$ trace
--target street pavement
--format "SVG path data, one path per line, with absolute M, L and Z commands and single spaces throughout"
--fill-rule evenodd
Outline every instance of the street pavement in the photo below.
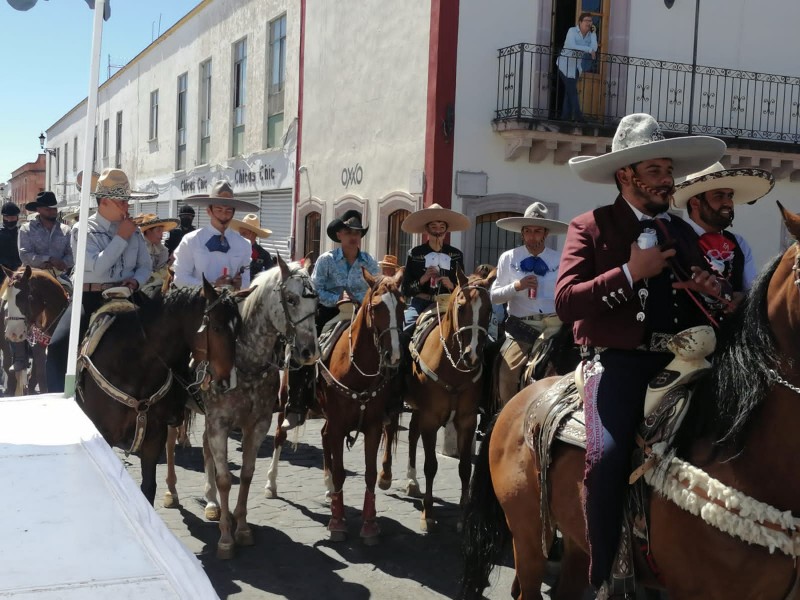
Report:
M 323 420 L 311 420 L 297 432 L 295 447 L 290 438 L 283 450 L 278 479 L 278 499 L 266 499 L 263 493 L 274 440 L 270 434 L 261 447 L 248 503 L 248 520 L 254 530 L 255 546 L 237 547 L 235 559 L 220 562 L 215 554 L 219 533 L 217 524 L 204 520 L 204 480 L 202 458 L 202 417 L 197 418 L 190 435 L 192 447 L 176 450 L 176 466 L 181 507 L 167 510 L 160 505 L 165 488 L 166 465 L 159 465 L 156 511 L 182 543 L 199 558 L 220 598 L 251 599 L 286 598 L 300 600 L 315 598 L 342 600 L 413 598 L 417 600 L 454 598 L 461 574 L 460 537 L 456 529 L 460 488 L 456 459 L 437 454 L 439 468 L 434 484 L 438 525 L 427 534 L 420 531 L 421 500 L 408 497 L 404 492 L 408 452 L 407 433 L 408 415 L 404 413 L 393 470 L 394 480 L 389 491 L 376 490 L 376 505 L 381 535 L 379 545 L 367 547 L 358 536 L 364 492 L 364 463 L 362 437 L 345 456 L 347 477 L 343 491 L 350 536 L 343 542 L 330 542 L 326 528 L 330 513 L 324 494 L 320 432 Z M 513 575 L 510 550 L 504 565 L 494 569 L 492 585 L 486 592 L 487 599 L 509 598 Z M 235 479 L 230 503 L 234 506 L 241 460 L 240 444 L 233 436 L 229 442 L 229 462 Z M 140 482 L 138 459 L 118 454 L 136 481 Z M 424 491 L 423 453 L 421 442 L 417 450 L 418 481 Z M 443 439 L 443 429 L 439 435 L 439 450 Z

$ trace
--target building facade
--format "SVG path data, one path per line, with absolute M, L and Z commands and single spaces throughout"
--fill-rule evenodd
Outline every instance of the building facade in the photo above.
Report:
M 4 190 L 0 195 L 0 200 L 8 199 L 21 207 L 27 203 L 35 200 L 38 193 L 46 189 L 45 155 L 38 155 L 34 162 L 27 163 L 12 172 L 12 176 Z

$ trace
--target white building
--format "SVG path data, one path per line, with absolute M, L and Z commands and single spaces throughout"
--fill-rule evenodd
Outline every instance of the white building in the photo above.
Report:
M 207 190 L 213 179 L 228 178 L 238 195 L 262 203 L 262 224 L 275 232 L 267 245 L 284 252 L 295 227 L 294 255 L 323 252 L 334 245 L 324 235 L 325 224 L 348 208 L 359 208 L 371 226 L 363 247 L 379 259 L 385 252 L 402 256 L 415 240 L 399 231 L 407 213 L 435 201 L 470 216 L 475 226 L 451 241 L 464 250 L 468 268 L 495 258 L 518 239 L 493 225 L 497 218 L 521 213 L 532 200 L 544 201 L 562 221 L 615 199 L 615 187 L 584 184 L 565 165 L 573 155 L 606 153 L 618 119 L 631 112 L 648 112 L 658 118 L 667 134 L 701 133 L 723 137 L 730 147 L 723 161 L 728 166 L 758 166 L 772 170 L 778 179 L 774 192 L 756 205 L 739 207 L 734 228 L 749 240 L 760 266 L 783 247 L 785 235 L 773 199 L 797 210 L 800 127 L 800 85 L 790 52 L 776 52 L 771 40 L 792 40 L 800 4 L 787 0 L 704 0 L 696 16 L 694 2 L 611 0 L 507 0 L 500 5 L 482 0 L 398 2 L 363 0 L 312 3 L 305 0 L 205 0 L 101 87 L 97 125 L 97 169 L 120 164 L 139 188 L 158 189 L 157 213 L 174 216 L 181 198 Z M 563 92 L 554 63 L 566 33 L 583 10 L 592 14 L 600 45 L 598 58 L 586 62 L 578 90 L 588 123 L 579 126 L 559 119 Z M 74 183 L 84 128 L 85 104 L 80 104 L 47 130 L 48 146 L 58 151 L 47 164 L 58 196 L 77 201 Z M 693 64 L 695 16 L 699 24 L 695 68 Z

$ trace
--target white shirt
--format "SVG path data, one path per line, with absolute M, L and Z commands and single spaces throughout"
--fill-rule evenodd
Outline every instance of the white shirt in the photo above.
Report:
M 556 312 L 554 302 L 555 290 L 561 253 L 547 247 L 537 256 L 548 265 L 548 272 L 543 276 L 538 276 L 538 286 L 536 298 L 528 298 L 528 289 L 514 290 L 514 283 L 529 274 L 520 270 L 519 264 L 531 255 L 524 245 L 502 253 L 498 262 L 497 276 L 491 287 L 490 293 L 492 302 L 496 304 L 507 303 L 508 313 L 513 316 L 522 318 L 537 314 L 551 314 Z
M 235 231 L 228 229 L 223 233 L 229 245 L 229 252 L 209 251 L 205 244 L 214 236 L 218 236 L 222 233 L 210 224 L 202 228 L 185 234 L 174 253 L 174 283 L 180 287 L 202 285 L 202 275 L 211 283 L 223 275 L 223 269 L 227 268 L 227 272 L 230 277 L 235 277 L 243 267 L 241 289 L 249 288 L 250 278 L 251 244 Z

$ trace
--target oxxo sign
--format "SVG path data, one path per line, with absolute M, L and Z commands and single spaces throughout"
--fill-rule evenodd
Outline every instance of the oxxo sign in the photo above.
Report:
M 347 188 L 351 185 L 357 185 L 362 183 L 363 177 L 363 169 L 358 163 L 353 167 L 347 167 L 342 169 L 341 176 L 341 182 L 343 187 Z

